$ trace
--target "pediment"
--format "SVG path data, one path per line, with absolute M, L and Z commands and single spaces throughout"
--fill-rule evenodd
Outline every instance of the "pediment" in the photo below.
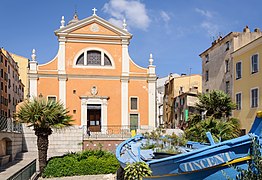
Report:
M 72 24 L 66 26 L 55 31 L 55 34 L 59 36 L 63 35 L 64 36 L 76 34 L 87 35 L 98 35 L 117 36 L 123 36 L 129 38 L 133 37 L 132 36 L 130 33 L 125 30 L 124 30 L 113 25 L 112 24 L 96 15 L 92 15 L 94 16 L 89 17 Z

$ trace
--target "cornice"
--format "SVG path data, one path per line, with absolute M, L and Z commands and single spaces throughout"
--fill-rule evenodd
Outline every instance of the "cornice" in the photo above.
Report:
M 83 40 L 71 39 L 67 39 L 66 42 L 82 43 L 87 43 L 102 44 L 115 44 L 120 45 L 122 44 L 119 40 L 118 42 L 116 41 L 112 41 L 98 40 Z M 60 39 L 59 40 L 60 42 Z
M 73 24 L 68 25 L 55 31 L 55 34 L 59 36 L 65 34 L 63 35 L 68 34 L 73 31 L 77 29 L 81 28 L 95 22 L 114 32 L 120 35 L 127 36 L 128 38 L 132 38 L 132 35 L 127 31 L 119 28 L 113 25 L 107 21 L 98 16 L 92 16 L 87 18 L 86 18 L 77 22 Z
M 238 56 L 249 51 L 250 50 L 260 45 L 262 45 L 262 36 L 260 36 L 260 37 L 252 41 L 244 46 L 243 46 L 240 48 L 231 53 L 233 57 Z
M 88 75 L 70 74 L 37 74 L 37 77 L 40 78 L 57 78 L 62 80 L 77 79 L 97 79 L 102 80 L 100 79 L 109 80 L 127 81 L 132 80 L 142 80 L 146 81 L 149 80 L 156 81 L 157 77 L 155 76 L 150 77 L 148 76 L 114 76 L 96 75 Z

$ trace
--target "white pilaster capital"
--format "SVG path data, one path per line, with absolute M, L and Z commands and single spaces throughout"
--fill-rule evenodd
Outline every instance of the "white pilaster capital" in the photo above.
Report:
M 129 39 L 125 38 L 123 38 L 121 43 L 123 44 L 121 45 L 129 45 Z
M 63 73 L 60 74 L 59 72 L 58 76 L 58 80 L 61 81 L 67 81 L 68 79 L 67 75 Z
M 129 82 L 129 76 L 123 75 L 120 77 L 120 81 L 123 82 Z

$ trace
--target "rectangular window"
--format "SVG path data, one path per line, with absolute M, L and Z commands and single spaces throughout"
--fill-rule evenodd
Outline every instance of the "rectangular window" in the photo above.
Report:
M 48 96 L 47 100 L 48 98 L 48 101 L 56 101 L 56 97 L 54 96 Z
M 254 88 L 256 89 L 251 89 L 251 108 L 259 107 L 258 106 L 258 88 Z
M 131 110 L 137 110 L 138 108 L 138 99 L 135 97 L 131 97 Z
M 236 79 L 240 79 L 242 76 L 241 67 L 241 65 L 242 67 L 241 62 L 237 62 L 236 65 Z
M 256 54 L 252 56 L 251 59 L 251 72 L 252 74 L 258 72 L 258 54 Z
M 180 105 L 183 106 L 184 104 L 184 98 L 180 98 Z
M 206 54 L 205 57 L 206 63 L 209 62 L 209 54 Z
M 226 50 L 224 51 L 228 51 L 230 47 L 230 42 L 228 40 L 225 45 L 226 46 Z
M 5 60 L 5 67 L 7 67 L 7 60 Z
M 229 60 L 226 60 L 225 63 L 225 71 L 226 73 L 229 72 Z
M 209 71 L 206 71 L 205 76 L 205 80 L 208 81 L 209 79 Z
M 241 98 L 241 93 L 237 93 L 236 96 L 236 106 L 237 104 L 236 110 L 241 110 L 241 100 L 242 96 Z
M 227 80 L 226 85 L 225 91 L 228 95 L 229 94 L 230 84 L 229 80 L 228 82 Z
M 12 95 L 8 94 L 8 102 L 11 103 L 11 96 Z

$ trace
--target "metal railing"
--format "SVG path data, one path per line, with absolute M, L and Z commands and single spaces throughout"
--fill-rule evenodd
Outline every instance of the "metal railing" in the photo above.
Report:
M 126 126 L 116 125 L 109 125 L 107 126 L 101 126 L 99 129 L 99 130 L 94 131 L 93 132 L 91 127 L 83 126 L 83 132 L 84 138 L 120 138 L 124 139 L 125 138 L 130 138 L 131 136 L 131 130 L 133 130 L 138 131 L 136 130 L 140 128 L 138 127 L 131 127 L 127 125 Z
M 36 170 L 36 159 L 33 160 L 33 161 L 23 168 L 7 179 L 8 180 L 30 180 L 33 175 L 35 174 Z
M 0 132 L 14 132 L 21 133 L 22 131 L 22 124 L 15 121 L 11 118 L 3 117 L 5 116 L 0 116 Z

